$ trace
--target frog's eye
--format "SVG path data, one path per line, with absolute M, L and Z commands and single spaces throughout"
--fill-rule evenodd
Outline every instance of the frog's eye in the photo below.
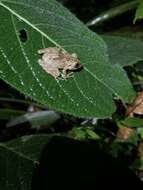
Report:
M 76 63 L 74 67 L 77 69 L 82 67 L 83 66 L 79 63 Z

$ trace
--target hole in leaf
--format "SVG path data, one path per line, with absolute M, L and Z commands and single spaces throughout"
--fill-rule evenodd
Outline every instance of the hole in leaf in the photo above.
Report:
M 28 36 L 26 30 L 23 29 L 19 31 L 19 37 L 21 41 L 22 42 L 26 42 L 28 40 Z

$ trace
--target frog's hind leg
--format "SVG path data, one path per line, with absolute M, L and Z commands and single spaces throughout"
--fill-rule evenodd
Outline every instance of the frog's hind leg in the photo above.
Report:
M 60 78 L 60 74 L 61 75 L 58 69 L 49 69 L 47 72 L 50 74 L 56 79 Z

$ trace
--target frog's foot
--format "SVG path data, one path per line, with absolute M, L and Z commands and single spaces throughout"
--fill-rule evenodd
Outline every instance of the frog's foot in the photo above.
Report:
M 65 76 L 63 76 L 65 75 L 61 73 L 57 73 L 57 75 L 55 77 L 56 80 L 66 80 Z
M 68 78 L 72 78 L 73 76 L 73 72 L 65 73 L 64 72 L 62 73 L 61 74 L 62 79 L 67 80 Z

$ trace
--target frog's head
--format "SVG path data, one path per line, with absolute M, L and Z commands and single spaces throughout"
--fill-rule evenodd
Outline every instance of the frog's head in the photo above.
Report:
M 83 67 L 80 62 L 79 59 L 78 59 L 74 57 L 70 58 L 70 59 L 67 64 L 68 71 L 69 70 L 73 71 L 81 69 Z

